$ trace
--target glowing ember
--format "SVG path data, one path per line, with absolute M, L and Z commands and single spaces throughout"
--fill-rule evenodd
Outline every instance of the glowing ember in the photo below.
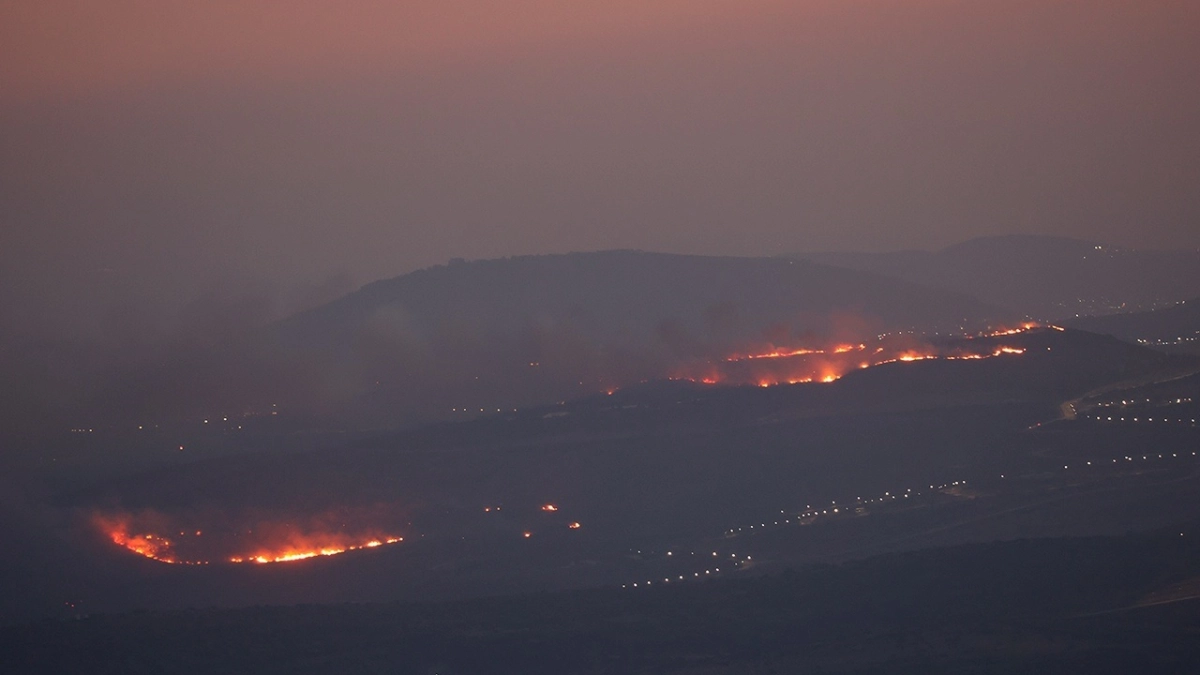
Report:
M 541 507 L 541 510 L 549 512 L 553 512 L 559 510 L 557 506 L 553 504 L 546 504 Z
M 568 525 L 569 529 L 580 529 L 582 525 L 578 522 L 573 522 Z
M 779 351 L 775 351 L 759 354 L 736 355 L 728 357 L 725 360 L 729 362 L 734 362 L 744 360 L 786 358 L 803 355 L 818 354 L 826 353 L 822 350 L 800 349 L 795 350 Z
M 115 517 L 95 516 L 93 520 L 96 526 L 102 530 L 113 543 L 141 556 L 164 563 L 197 565 L 207 563 L 203 561 L 182 560 L 176 555 L 174 543 L 168 538 L 148 532 L 136 532 L 132 530 L 131 518 L 125 517 Z
M 257 528 L 217 534 L 200 538 L 204 531 L 167 528 L 168 517 L 152 512 L 138 514 L 96 515 L 92 521 L 112 542 L 131 552 L 156 561 L 171 564 L 204 565 L 211 559 L 237 563 L 265 563 L 286 562 L 340 554 L 350 551 L 375 548 L 404 541 L 400 536 L 375 533 L 350 534 L 340 530 L 301 532 L 290 526 L 263 524 Z M 163 531 L 179 532 L 179 539 L 171 539 L 156 533 Z M 249 553 L 234 553 L 238 549 L 251 548 Z
M 969 337 L 974 338 L 1001 337 L 1019 334 L 1040 328 L 1047 328 L 1062 331 L 1065 329 L 1052 325 L 1044 325 L 1033 322 L 1026 322 L 1015 328 L 1003 328 L 977 334 Z
M 827 349 L 811 349 L 805 348 L 781 350 L 774 350 L 763 353 L 734 355 L 724 358 L 728 362 L 734 362 L 746 360 L 792 358 L 797 356 L 831 354 L 842 354 L 854 351 L 861 351 L 867 349 L 865 344 L 854 345 L 843 344 Z
M 229 561 L 235 563 L 258 563 L 262 564 L 295 561 L 324 556 L 331 556 L 351 551 L 378 547 L 403 541 L 403 537 L 388 537 L 381 539 L 371 539 L 361 543 L 329 546 L 307 549 L 289 549 L 259 552 L 249 556 L 238 556 L 230 557 Z
M 919 338 L 903 335 L 879 336 L 877 344 L 836 344 L 826 347 L 782 347 L 771 345 L 759 352 L 741 352 L 720 359 L 686 366 L 671 378 L 707 384 L 750 385 L 761 387 L 815 382 L 828 383 L 835 382 L 849 372 L 892 363 L 941 359 L 948 360 L 974 360 L 1025 353 L 1025 349 L 1011 346 L 990 347 L 985 351 L 972 341 L 978 338 L 992 338 L 1013 335 L 1040 328 L 1058 328 L 1029 323 L 1016 328 L 999 330 L 971 336 L 956 343 L 938 346 L 927 344 L 915 345 Z
M 177 562 L 170 552 L 172 544 L 169 540 L 150 534 L 131 535 L 123 531 L 114 531 L 109 534 L 114 543 L 142 556 L 163 562 L 172 563 Z

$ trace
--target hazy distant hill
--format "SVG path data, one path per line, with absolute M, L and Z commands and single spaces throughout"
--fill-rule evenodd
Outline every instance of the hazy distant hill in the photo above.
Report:
M 616 251 L 452 263 L 371 284 L 338 300 L 244 336 L 239 329 L 216 341 L 185 333 L 180 340 L 148 348 L 134 343 L 112 358 L 42 343 L 1 355 L 0 374 L 12 382 L 10 400 L 0 402 L 0 435 L 17 432 L 24 437 L 83 428 L 124 428 L 277 410 L 389 425 L 472 410 L 476 412 L 558 401 L 665 375 L 680 361 L 720 356 L 753 343 L 848 341 L 899 329 L 954 328 L 987 320 L 1005 322 L 1006 312 L 960 294 L 928 289 L 861 272 L 775 258 L 703 257 Z M 227 319 L 223 314 L 189 311 L 199 334 Z
M 834 252 L 797 254 L 792 257 L 890 276 L 910 282 L 963 293 L 1043 319 L 1106 314 L 1133 309 L 1146 309 L 1200 295 L 1200 251 L 1161 251 L 1133 250 L 1056 237 L 1014 235 L 974 239 L 936 252 L 910 251 L 883 253 Z
M 956 327 L 964 323 L 997 319 L 997 311 L 962 293 L 932 290 L 866 273 L 804 262 L 769 258 L 709 257 L 626 251 L 609 251 L 460 262 L 429 268 L 366 286 L 344 298 L 285 322 L 282 329 L 299 340 L 338 339 L 387 311 L 400 328 L 430 331 L 442 324 L 480 329 L 484 334 L 528 330 L 531 322 L 544 326 L 571 326 L 599 344 L 644 346 L 646 339 L 670 343 L 673 330 L 682 330 L 688 339 L 721 340 L 753 335 L 779 323 L 800 332 L 839 330 L 836 317 L 847 314 L 880 329 Z
M 1129 341 L 1134 341 L 1151 346 L 1184 351 L 1194 351 L 1200 348 L 1200 297 L 1189 301 L 1184 301 L 1172 306 L 1143 312 L 1133 312 L 1101 317 L 1085 317 L 1067 322 L 1070 326 L 1097 333 L 1108 334 Z
M 452 263 L 373 283 L 339 300 L 281 323 L 276 329 L 281 342 L 331 358 L 337 371 L 367 382 L 380 405 L 406 411 L 418 408 L 501 408 L 527 402 L 554 401 L 666 374 L 671 365 L 696 356 L 719 356 L 748 342 L 857 339 L 893 330 L 951 330 L 1014 317 L 962 294 L 933 290 L 863 272 L 786 259 L 688 256 L 628 251 L 610 251 Z

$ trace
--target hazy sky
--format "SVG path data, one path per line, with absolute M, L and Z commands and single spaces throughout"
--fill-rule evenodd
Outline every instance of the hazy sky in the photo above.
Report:
M 115 299 L 185 299 L 204 289 L 252 289 L 302 302 L 306 286 L 315 296 L 460 256 L 469 258 L 607 248 L 745 254 L 827 249 L 935 248 L 978 235 L 1033 231 L 1143 247 L 1200 247 L 1200 3 L 1176 0 L 505 0 L 205 2 L 0 0 L 0 279 L 10 318 L 41 304 L 81 313 Z

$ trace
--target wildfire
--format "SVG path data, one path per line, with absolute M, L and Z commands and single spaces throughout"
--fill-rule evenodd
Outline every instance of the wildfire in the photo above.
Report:
M 293 547 L 271 551 L 261 551 L 249 556 L 234 556 L 229 558 L 229 562 L 236 563 L 257 563 L 261 564 L 296 561 L 323 556 L 331 556 L 351 551 L 378 547 L 403 541 L 403 537 L 387 537 L 385 538 L 374 538 L 360 543 L 319 546 L 314 548 L 300 547 Z
M 1014 335 L 1038 328 L 1059 328 L 1030 323 L 1018 327 L 969 336 L 955 343 L 915 345 L 919 338 L 900 335 L 880 336 L 874 345 L 841 343 L 825 347 L 803 346 L 785 348 L 774 345 L 760 351 L 739 352 L 717 360 L 693 364 L 676 373 L 672 378 L 707 384 L 753 385 L 761 387 L 818 382 L 825 383 L 835 382 L 851 371 L 891 363 L 930 360 L 974 360 L 1026 353 L 1024 348 L 1009 346 L 992 347 L 985 351 L 970 341 L 979 338 L 993 338 Z
M 752 354 L 736 355 L 730 356 L 725 359 L 728 362 L 734 362 L 744 360 L 786 358 L 803 355 L 816 354 L 823 354 L 825 350 L 801 349 L 784 351 L 775 351 L 759 354 Z
M 133 535 L 123 531 L 112 531 L 110 535 L 111 540 L 118 545 L 145 557 L 168 563 L 173 563 L 177 562 L 170 552 L 172 544 L 169 540 L 151 534 Z
M 191 565 L 208 564 L 204 561 L 182 560 L 176 554 L 174 541 L 163 536 L 148 532 L 136 532 L 131 530 L 131 519 L 127 517 L 114 517 L 96 516 L 93 521 L 108 537 L 113 543 L 141 556 L 160 562 L 171 564 L 187 564 Z M 201 534 L 198 530 L 196 536 Z
M 207 565 L 211 559 L 234 563 L 272 563 L 296 561 L 323 556 L 332 556 L 351 551 L 375 548 L 402 542 L 403 538 L 397 535 L 360 531 L 356 534 L 339 531 L 321 531 L 303 532 L 289 526 L 265 526 L 259 529 L 214 534 L 200 539 L 205 530 L 168 528 L 169 519 L 161 514 L 147 512 L 137 514 L 95 515 L 92 522 L 114 543 L 133 553 L 162 563 L 193 565 Z M 176 539 L 161 535 L 162 531 L 178 531 L 180 536 Z M 247 542 L 247 538 L 260 540 Z M 248 553 L 236 552 L 248 549 Z
M 1060 332 L 1065 330 L 1064 328 L 1050 324 L 1042 324 L 1034 322 L 1026 322 L 1017 327 L 996 329 L 992 331 L 987 331 L 970 336 L 970 338 L 978 338 L 1001 337 L 1016 335 L 1040 328 L 1055 330 Z
M 736 354 L 725 358 L 725 362 L 736 362 L 746 360 L 773 359 L 788 358 L 799 356 L 831 354 L 842 354 L 854 351 L 862 351 L 866 349 L 866 344 L 851 345 L 847 344 L 840 344 L 828 349 L 812 349 L 804 348 L 784 350 L 774 350 L 763 353 L 749 354 Z

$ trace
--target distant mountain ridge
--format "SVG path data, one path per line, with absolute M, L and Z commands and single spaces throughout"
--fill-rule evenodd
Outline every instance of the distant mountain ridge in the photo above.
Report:
M 687 359 L 718 356 L 748 343 L 858 339 L 893 330 L 952 331 L 1020 318 L 963 294 L 930 289 L 870 273 L 787 259 L 695 256 L 631 251 L 608 251 L 460 262 L 433 267 L 368 285 L 334 302 L 293 317 L 274 326 L 272 339 L 281 345 L 320 355 L 348 385 L 369 391 L 384 407 L 408 411 L 504 408 L 536 402 L 551 402 L 667 375 L 673 365 Z
M 280 329 L 297 338 L 322 335 L 333 340 L 337 329 L 366 321 L 383 309 L 402 310 L 407 320 L 459 322 L 489 331 L 522 329 L 527 320 L 572 324 L 608 344 L 647 337 L 670 321 L 680 328 L 717 337 L 755 331 L 783 321 L 800 331 L 826 329 L 830 314 L 853 313 L 886 329 L 937 329 L 996 319 L 1004 312 L 959 292 L 939 291 L 827 265 L 774 258 L 715 257 L 619 250 L 588 253 L 524 256 L 440 265 L 370 284 L 338 300 L 282 322 Z
M 965 295 L 932 290 L 872 274 L 779 258 L 706 257 L 623 251 L 453 262 L 370 284 L 332 302 L 257 329 L 198 344 L 169 345 L 94 374 L 74 369 L 69 394 L 28 395 L 46 382 L 37 366 L 14 371 L 29 386 L 14 388 L 13 403 L 0 411 L 2 433 L 37 434 L 47 428 L 101 427 L 199 419 L 220 414 L 276 409 L 360 422 L 369 427 L 398 424 L 564 400 L 647 379 L 669 376 L 675 363 L 722 355 L 762 343 L 826 343 L 899 330 L 946 330 L 1021 318 Z M 223 317 L 190 311 L 187 321 L 203 325 Z
M 906 251 L 883 253 L 842 252 L 800 253 L 788 257 L 870 272 L 936 288 L 968 294 L 994 304 L 1041 319 L 1053 320 L 1157 307 L 1200 295 L 1200 251 L 1156 251 L 1128 249 L 1068 238 L 1028 235 L 1012 235 L 974 239 L 936 251 Z

